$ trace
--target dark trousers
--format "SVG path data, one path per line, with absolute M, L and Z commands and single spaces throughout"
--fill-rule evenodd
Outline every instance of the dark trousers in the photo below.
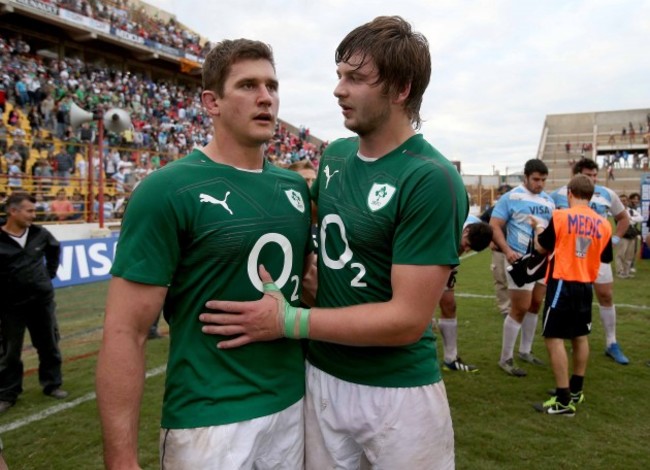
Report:
M 55 304 L 53 300 L 48 303 L 33 303 L 9 312 L 3 310 L 0 314 L 0 400 L 14 402 L 22 391 L 23 367 L 21 356 L 26 328 L 29 332 L 32 344 L 37 351 L 39 360 L 39 382 L 46 394 L 62 385 L 62 374 L 61 370 L 62 358 L 58 344 L 60 337 L 55 312 Z

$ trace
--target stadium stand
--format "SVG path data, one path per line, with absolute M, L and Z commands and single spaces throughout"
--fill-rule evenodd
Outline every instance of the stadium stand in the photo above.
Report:
M 93 219 L 94 197 L 98 189 L 91 184 L 98 179 L 97 130 L 94 122 L 72 130 L 68 113 L 72 102 L 91 112 L 101 112 L 111 108 L 122 108 L 130 113 L 134 128 L 119 135 L 107 133 L 103 142 L 104 156 L 105 193 L 121 198 L 132 189 L 139 179 L 170 161 L 181 157 L 196 145 L 204 145 L 210 138 L 210 123 L 203 115 L 200 102 L 200 78 L 196 73 L 210 44 L 166 14 L 138 2 L 114 1 L 104 2 L 0 0 L 0 105 L 3 120 L 0 124 L 0 196 L 18 188 L 39 194 L 45 208 L 61 188 L 71 199 L 84 201 L 76 206 L 85 213 L 76 213 L 68 220 L 80 221 Z M 297 127 L 280 120 L 273 141 L 266 147 L 269 161 L 282 166 L 308 157 L 315 165 L 326 143 L 315 137 L 303 126 Z M 72 177 L 64 171 L 68 161 L 67 154 L 72 157 Z M 45 214 L 40 214 L 44 221 L 52 218 Z
M 599 164 L 599 182 L 619 193 L 639 191 L 641 175 L 648 172 L 649 166 L 648 158 L 650 145 L 650 109 L 548 115 L 545 120 L 537 156 L 546 163 L 550 170 L 547 187 L 554 189 L 566 184 L 570 180 L 572 164 L 584 157 L 591 158 Z

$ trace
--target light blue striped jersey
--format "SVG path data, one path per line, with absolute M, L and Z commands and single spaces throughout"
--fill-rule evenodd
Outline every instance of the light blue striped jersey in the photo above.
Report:
M 617 194 L 609 188 L 599 185 L 595 185 L 594 194 L 590 201 L 590 207 L 601 216 L 607 218 L 609 214 L 615 216 L 626 210 Z M 567 195 L 567 186 L 563 186 L 550 194 L 555 203 L 557 209 L 564 209 L 569 207 Z
M 521 184 L 501 197 L 496 204 L 491 217 L 501 219 L 506 222 L 506 242 L 511 249 L 520 254 L 525 254 L 533 232 L 528 216 L 535 216 L 540 227 L 547 227 L 551 219 L 555 205 L 552 198 L 546 193 L 534 194 L 527 189 Z

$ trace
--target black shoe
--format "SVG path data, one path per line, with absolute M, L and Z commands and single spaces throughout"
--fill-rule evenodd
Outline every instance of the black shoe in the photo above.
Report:
M 574 405 L 578 405 L 584 403 L 585 399 L 583 391 L 573 393 L 573 392 L 570 393 L 571 401 Z M 556 396 L 556 389 L 548 389 L 547 392 L 549 396 L 554 397 Z
M 0 403 L 0 413 L 3 413 L 13 406 L 14 406 L 15 402 L 1 400 Z
M 46 395 L 56 399 L 64 399 L 68 397 L 69 393 L 65 391 L 60 388 L 56 388 L 44 394 Z

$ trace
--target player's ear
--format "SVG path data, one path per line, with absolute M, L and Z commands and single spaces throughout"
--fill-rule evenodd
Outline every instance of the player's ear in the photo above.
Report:
M 220 113 L 218 98 L 216 92 L 209 90 L 204 90 L 201 94 L 201 101 L 203 106 L 209 115 L 219 115 Z
M 401 105 L 405 103 L 405 102 L 408 98 L 410 94 L 411 88 L 411 84 L 409 81 L 409 83 L 395 94 L 394 102 Z

